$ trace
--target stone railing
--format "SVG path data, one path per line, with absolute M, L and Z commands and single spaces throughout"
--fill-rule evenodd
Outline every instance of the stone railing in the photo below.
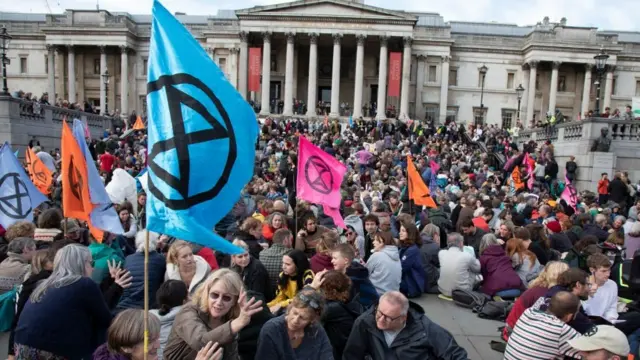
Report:
M 609 130 L 609 135 L 613 141 L 626 140 L 631 140 L 640 142 L 640 121 L 636 120 L 630 121 L 626 121 L 617 119 L 595 118 L 589 118 L 582 121 L 565 122 L 557 125 L 551 128 L 542 128 L 528 129 L 520 131 L 517 140 L 518 144 L 522 144 L 533 140 L 539 143 L 549 140 L 553 142 L 564 142 L 590 140 L 594 140 L 599 137 L 601 133 L 601 129 L 606 128 Z

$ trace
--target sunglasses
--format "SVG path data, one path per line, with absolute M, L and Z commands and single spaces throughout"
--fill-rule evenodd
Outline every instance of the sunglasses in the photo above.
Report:
M 302 302 L 304 304 L 310 307 L 314 310 L 319 310 L 320 306 L 320 304 L 317 300 L 307 296 L 303 294 L 299 294 L 299 298 Z
M 227 294 L 220 294 L 216 292 L 210 292 L 209 295 L 210 299 L 215 301 L 221 298 L 222 302 L 225 303 L 229 303 L 233 301 L 234 296 Z

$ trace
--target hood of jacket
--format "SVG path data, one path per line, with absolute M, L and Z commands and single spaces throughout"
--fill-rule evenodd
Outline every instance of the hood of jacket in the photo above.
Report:
M 109 245 L 102 243 L 97 243 L 93 242 L 95 243 L 91 243 L 88 247 L 91 253 L 93 260 L 110 257 L 114 252 L 115 254 L 115 250 L 110 247 Z
M 333 266 L 331 262 L 332 258 L 330 255 L 321 253 L 316 253 L 312 258 L 311 260 L 324 268 L 332 268 Z
M 499 245 L 492 245 L 486 248 L 485 248 L 483 252 L 482 251 L 482 256 L 495 256 L 497 257 L 502 256 L 506 256 L 506 254 L 503 248 Z
M 383 254 L 384 254 L 394 261 L 399 261 L 400 259 L 398 247 L 393 245 L 387 245 L 379 252 Z
M 361 219 L 358 215 L 352 214 L 347 216 L 344 220 L 345 225 L 353 227 L 357 234 L 360 236 L 364 237 L 364 232 L 363 223 Z

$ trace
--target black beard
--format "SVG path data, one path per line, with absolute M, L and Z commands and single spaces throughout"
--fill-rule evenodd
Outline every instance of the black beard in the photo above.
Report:
M 583 301 L 587 301 L 589 298 L 589 296 L 587 295 L 583 295 L 579 296 L 579 299 Z

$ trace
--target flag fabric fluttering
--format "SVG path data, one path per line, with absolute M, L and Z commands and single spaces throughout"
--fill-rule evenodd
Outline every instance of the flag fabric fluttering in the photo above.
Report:
M 511 180 L 514 188 L 516 192 L 524 188 L 524 183 L 522 180 L 522 176 L 520 171 L 519 166 L 515 166 L 512 172 L 511 176 Z
M 535 162 L 529 155 L 528 153 L 525 153 L 525 156 L 523 162 L 527 167 L 528 178 L 527 181 L 527 187 L 530 191 L 531 190 L 533 189 L 535 177 L 533 173 L 534 172 Z
M 224 253 L 239 254 L 245 251 L 213 232 L 214 227 L 232 208 L 239 199 L 241 191 L 252 177 L 255 157 L 255 146 L 259 130 L 254 110 L 226 79 L 224 74 L 192 35 L 171 13 L 156 0 L 153 5 L 147 88 L 148 118 L 147 128 L 148 134 L 147 209 L 147 226 L 149 230 L 200 244 Z
M 353 128 L 354 127 L 353 118 L 351 114 L 349 117 L 348 123 L 350 128 Z
M 0 149 L 0 223 L 5 229 L 14 223 L 20 221 L 33 222 L 33 210 L 47 199 L 36 187 L 29 178 L 17 158 L 14 154 L 9 144 L 5 142 Z
M 426 206 L 430 208 L 436 208 L 437 206 L 430 194 L 429 188 L 427 186 L 424 182 L 421 176 L 417 170 L 412 160 L 410 154 L 407 157 L 407 175 L 409 191 L 409 199 L 414 201 L 415 204 L 418 205 Z
M 565 173 L 565 187 L 561 195 L 561 199 L 565 200 L 565 202 L 575 210 L 577 210 L 577 191 L 575 187 L 567 177 Z
M 430 160 L 429 164 L 431 171 L 431 175 L 429 187 L 430 193 L 434 193 L 436 192 L 438 188 L 437 181 L 437 177 L 440 166 L 438 163 L 433 160 Z
M 145 128 L 145 126 L 140 115 L 138 115 L 134 124 L 132 128 L 134 130 L 144 130 Z
M 70 217 L 86 221 L 90 221 L 89 215 L 93 208 L 90 198 L 87 166 L 85 158 L 66 121 L 62 121 L 61 151 L 61 166 L 62 188 L 62 209 L 65 217 Z
M 47 168 L 45 164 L 37 157 L 31 148 L 27 147 L 25 155 L 26 155 L 26 165 L 29 176 L 34 185 L 38 188 L 39 191 L 46 195 L 51 194 L 51 186 L 53 179 L 51 171 Z
M 307 140 L 304 136 L 300 136 L 299 141 L 298 154 L 296 194 L 298 198 L 313 203 L 323 205 L 325 214 L 333 218 L 335 224 L 342 228 L 346 228 L 342 217 L 339 210 L 341 202 L 341 194 L 340 190 L 343 179 L 347 169 L 345 165 Z

